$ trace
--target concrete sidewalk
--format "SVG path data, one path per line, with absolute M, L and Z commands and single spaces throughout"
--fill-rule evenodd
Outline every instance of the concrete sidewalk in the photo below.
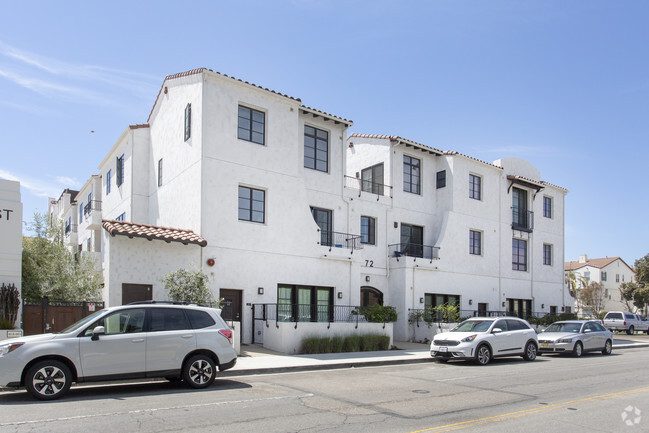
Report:
M 394 345 L 397 349 L 385 351 L 322 354 L 312 355 L 288 355 L 275 352 L 265 349 L 260 345 L 243 345 L 241 354 L 238 359 L 236 365 L 232 369 L 219 373 L 220 377 L 284 372 L 316 370 L 372 366 L 432 362 L 429 351 L 429 345 L 425 344 L 406 342 L 395 342 Z M 644 336 L 623 336 L 614 336 L 613 350 L 641 347 L 649 347 L 649 338 L 641 338 Z

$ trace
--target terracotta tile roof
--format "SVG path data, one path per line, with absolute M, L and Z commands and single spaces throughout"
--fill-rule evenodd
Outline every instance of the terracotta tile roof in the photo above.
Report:
M 466 158 L 485 164 L 494 167 L 498 168 L 502 170 L 503 168 L 499 166 L 493 164 L 473 157 L 460 153 L 456 151 L 445 151 L 444 154 L 447 155 L 452 156 L 459 155 Z
M 208 242 L 190 230 L 155 226 L 122 221 L 110 220 L 102 220 L 102 225 L 111 236 L 122 235 L 131 238 L 137 237 L 152 240 L 163 240 L 168 243 L 173 242 L 179 242 L 185 244 L 196 244 L 205 247 Z
M 399 136 L 370 134 L 363 134 L 353 133 L 348 136 L 351 138 L 355 137 L 362 138 L 385 139 L 408 145 L 422 148 L 441 155 L 445 152 L 438 149 L 410 140 L 403 138 Z
M 149 124 L 137 124 L 135 125 L 129 125 L 129 128 L 133 130 L 134 129 L 149 128 Z
M 337 116 L 303 105 L 299 106 L 305 113 L 310 112 L 315 115 L 319 115 L 328 118 L 337 122 L 347 124 L 345 125 L 349 126 L 353 125 L 353 121 Z
M 624 263 L 624 261 L 619 257 L 610 257 L 605 258 L 601 258 L 589 259 L 585 262 L 573 261 L 569 261 L 564 263 L 564 271 L 576 270 L 586 266 L 589 266 L 597 268 L 602 268 L 606 266 L 619 259 Z

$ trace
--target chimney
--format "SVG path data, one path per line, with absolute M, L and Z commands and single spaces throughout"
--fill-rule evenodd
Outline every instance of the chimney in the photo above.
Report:
M 585 263 L 589 260 L 588 259 L 586 254 L 582 255 L 580 255 L 579 258 L 579 263 Z

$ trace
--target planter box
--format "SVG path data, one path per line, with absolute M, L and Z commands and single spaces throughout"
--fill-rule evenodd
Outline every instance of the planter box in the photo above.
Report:
M 23 330 L 21 329 L 14 329 L 8 330 L 0 329 L 0 340 L 4 340 L 10 338 L 19 338 L 23 336 Z

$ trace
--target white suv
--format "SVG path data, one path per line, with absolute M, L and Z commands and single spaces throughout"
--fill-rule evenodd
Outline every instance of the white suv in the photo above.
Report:
M 448 332 L 435 335 L 430 348 L 431 356 L 436 360 L 444 362 L 450 360 L 473 360 L 482 365 L 488 364 L 493 357 L 510 356 L 521 356 L 528 361 L 535 360 L 538 350 L 538 341 L 536 331 L 524 320 L 514 317 L 487 318 L 471 318 L 461 323 Z
M 37 335 L 0 341 L 0 387 L 25 387 L 36 399 L 47 400 L 56 399 L 68 391 L 72 382 L 78 382 L 156 377 L 162 377 L 172 380 L 182 379 L 193 388 L 205 388 L 212 384 L 218 370 L 222 371 L 233 367 L 237 361 L 236 353 L 232 346 L 232 332 L 220 316 L 220 310 L 202 306 L 150 302 L 131 304 L 102 310 L 87 317 L 58 333 Z

